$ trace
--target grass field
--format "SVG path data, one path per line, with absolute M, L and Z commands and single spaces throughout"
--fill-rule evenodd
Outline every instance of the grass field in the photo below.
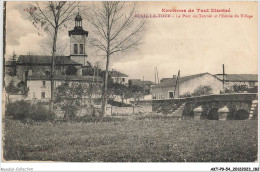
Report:
M 60 161 L 83 162 L 97 161 L 110 162 L 198 162 L 251 162 L 257 160 L 257 149 L 258 145 L 257 132 L 257 121 L 250 120 L 244 121 L 213 121 L 205 120 L 197 121 L 189 120 L 163 119 L 144 119 L 140 120 L 134 119 L 121 122 L 85 123 L 67 123 L 69 122 L 55 123 L 45 122 L 28 125 L 20 122 L 7 119 L 3 120 L 5 124 L 4 153 L 5 160 L 21 160 Z

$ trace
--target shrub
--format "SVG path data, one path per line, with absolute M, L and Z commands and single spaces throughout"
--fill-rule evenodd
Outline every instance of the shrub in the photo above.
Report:
M 61 108 L 65 113 L 64 116 L 64 118 L 70 118 L 68 119 L 75 118 L 78 110 L 78 106 L 71 103 L 71 104 L 67 102 L 66 103 L 65 102 Z
M 15 86 L 14 82 L 12 79 L 11 81 L 7 87 L 6 88 L 6 92 L 10 94 L 18 94 L 18 93 L 26 95 L 28 94 L 29 89 L 30 88 L 26 87 L 26 83 L 22 81 L 20 82 Z
M 44 108 L 43 106 L 39 105 L 32 105 L 29 103 L 23 100 L 19 101 L 16 101 L 12 103 L 9 103 L 6 108 L 6 114 L 7 116 L 11 116 L 13 119 L 20 120 L 31 119 L 35 121 L 44 121 L 51 120 L 54 118 L 55 114 Z
M 7 104 L 6 111 L 6 115 L 9 116 L 13 117 L 13 119 L 23 120 L 23 119 L 27 118 L 29 114 L 31 111 L 31 105 L 27 102 L 22 100 L 20 101 L 16 101 L 12 103 Z
M 203 85 L 205 86 L 202 85 L 198 87 L 194 90 L 193 96 L 201 96 L 208 95 L 212 94 L 212 88 L 209 86 Z
M 46 109 L 42 106 L 38 106 L 40 105 L 36 106 L 34 105 L 33 107 L 32 105 L 32 110 L 29 114 L 29 118 L 35 121 L 42 121 L 53 120 L 55 115 L 54 113 Z
M 191 97 L 193 95 L 189 92 L 185 92 L 184 94 L 180 95 L 180 98 Z

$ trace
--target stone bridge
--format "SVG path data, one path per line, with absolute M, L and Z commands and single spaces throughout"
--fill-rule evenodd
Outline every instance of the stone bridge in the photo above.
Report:
M 200 119 L 223 120 L 231 120 L 235 119 L 240 120 L 256 118 L 258 117 L 258 100 L 257 102 L 258 96 L 256 93 L 238 93 L 234 94 L 223 94 L 204 96 L 193 97 L 182 99 L 152 100 L 153 112 L 165 106 L 172 106 L 176 110 L 176 106 L 183 107 L 179 112 L 182 116 L 183 119 L 188 118 Z

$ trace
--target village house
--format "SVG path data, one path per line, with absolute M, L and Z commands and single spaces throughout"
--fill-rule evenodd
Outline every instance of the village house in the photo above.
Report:
M 28 96 L 27 96 L 26 100 L 30 100 L 47 101 L 51 98 L 51 82 L 50 77 L 46 76 L 32 75 L 34 76 L 28 76 L 27 81 L 27 85 L 29 88 Z M 91 83 L 93 88 L 94 86 L 95 88 L 100 87 L 101 89 L 102 82 L 102 78 L 99 77 L 89 76 L 60 75 L 61 76 L 54 76 L 54 87 L 58 87 L 59 86 L 63 83 L 67 82 L 71 84 L 76 83 L 83 83 L 88 89 Z M 92 96 L 97 97 L 97 94 Z
M 149 90 L 151 90 L 151 86 L 155 84 L 151 81 L 143 81 L 139 79 L 129 79 L 129 85 L 138 86 L 143 87 L 144 89 L 144 93 L 145 95 L 149 95 L 151 91 Z
M 54 85 L 55 88 L 63 82 L 76 83 L 83 83 L 87 85 L 93 84 L 99 86 L 99 88 L 102 88 L 102 78 L 97 76 L 82 76 L 82 69 L 86 68 L 89 64 L 86 59 L 87 58 L 86 49 L 86 39 L 88 35 L 88 31 L 85 31 L 82 27 L 82 18 L 78 13 L 75 18 L 75 26 L 73 30 L 69 31 L 70 41 L 70 56 L 55 56 L 54 62 L 55 68 L 53 73 Z M 50 100 L 51 96 L 51 76 L 52 60 L 52 56 L 34 55 L 20 55 L 18 59 L 15 64 L 15 74 L 19 80 L 24 81 L 29 89 L 26 100 L 35 100 L 46 101 Z
M 113 71 L 109 71 L 108 73 L 111 77 L 115 83 L 119 83 L 121 84 L 128 85 L 129 76 L 125 74 L 118 71 L 112 70 Z
M 152 86 L 151 88 L 151 92 L 153 96 L 153 99 L 166 99 L 179 98 L 184 95 L 186 94 L 190 94 L 194 92 L 194 90 L 200 86 L 210 86 L 212 89 L 212 93 L 215 94 L 219 94 L 223 89 L 223 84 L 221 80 L 214 76 L 209 73 L 200 73 L 202 74 L 197 74 L 188 76 L 180 77 L 177 84 L 177 81 L 176 83 L 177 77 L 175 76 L 172 78 L 162 78 L 160 83 Z
M 225 73 L 224 78 L 225 87 L 229 88 L 235 85 L 243 85 L 249 88 L 251 88 L 257 86 L 258 86 L 258 75 L 256 74 L 226 74 Z M 223 74 L 217 74 L 213 76 L 215 76 L 221 80 L 223 81 Z

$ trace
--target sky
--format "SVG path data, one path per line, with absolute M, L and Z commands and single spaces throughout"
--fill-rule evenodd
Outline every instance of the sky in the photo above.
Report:
M 182 76 L 208 72 L 212 74 L 222 73 L 222 64 L 225 64 L 225 72 L 231 74 L 258 74 L 258 63 L 257 6 L 257 2 L 137 2 L 137 14 L 147 14 L 149 15 L 168 14 L 172 17 L 166 18 L 147 18 L 148 23 L 146 32 L 141 44 L 134 50 L 127 53 L 119 54 L 111 59 L 110 69 L 118 70 L 128 75 L 132 79 L 142 79 L 154 81 L 154 67 L 157 66 L 159 78 L 168 78 L 177 75 L 179 69 Z M 34 54 L 44 54 L 48 52 L 43 48 L 44 42 L 48 41 L 49 37 L 45 32 L 40 32 L 34 27 L 29 19 L 28 13 L 24 10 L 28 6 L 28 2 L 7 2 L 7 17 L 6 28 L 7 32 L 6 43 L 6 58 L 10 58 L 14 51 L 17 55 Z M 69 55 L 69 40 L 68 31 L 73 29 L 74 25 L 72 21 L 64 28 L 60 31 L 58 44 L 64 55 Z M 94 65 L 98 61 L 103 68 L 106 59 L 97 56 L 93 47 L 87 47 L 88 60 Z M 233 18 L 220 18 L 219 16 L 215 18 L 193 18 L 193 15 L 217 15 L 221 14 L 228 15 L 233 15 Z M 197 9 L 230 9 L 230 12 L 196 12 Z M 83 28 L 89 31 L 89 35 L 93 34 L 90 24 L 83 18 Z M 253 16 L 252 19 L 241 17 L 241 13 L 249 16 Z M 163 9 L 170 10 L 175 10 L 175 12 L 163 12 Z M 183 17 L 183 15 L 191 15 L 191 18 Z M 195 12 L 188 12 L 189 9 L 194 9 Z M 239 18 L 234 18 L 235 14 L 239 14 Z M 180 11 L 186 10 L 186 12 L 176 12 L 176 10 Z M 175 17 L 180 14 L 180 18 Z M 140 21 L 140 18 L 135 19 Z

